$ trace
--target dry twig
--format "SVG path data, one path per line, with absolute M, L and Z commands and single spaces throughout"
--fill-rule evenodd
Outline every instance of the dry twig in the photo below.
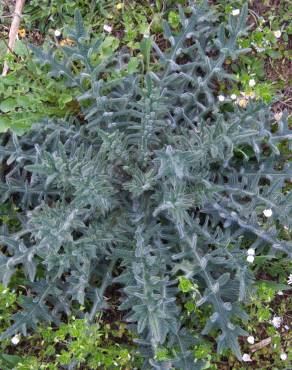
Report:
M 9 39 L 7 52 L 8 54 L 13 50 L 15 42 L 19 27 L 23 8 L 24 6 L 25 0 L 16 0 L 15 9 L 12 22 L 11 25 L 9 35 Z M 7 61 L 5 61 L 2 73 L 2 76 L 6 76 L 8 72 L 9 69 Z
M 257 343 L 252 346 L 251 347 L 251 351 L 252 353 L 257 351 L 258 350 L 259 350 L 267 346 L 271 343 L 271 337 L 269 337 Z

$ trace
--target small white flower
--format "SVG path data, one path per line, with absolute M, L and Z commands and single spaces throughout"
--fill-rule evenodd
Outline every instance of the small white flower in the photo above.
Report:
M 56 29 L 54 33 L 56 37 L 60 37 L 61 35 L 61 31 L 57 29 Z
M 287 330 L 287 331 L 291 328 L 287 325 L 284 326 L 285 330 Z
M 274 31 L 274 35 L 276 38 L 280 38 L 282 33 L 281 34 L 281 30 L 276 30 L 278 31 Z
M 246 262 L 253 263 L 254 261 L 254 256 L 250 255 L 248 255 L 246 259 L 248 261 Z
M 260 53 L 260 52 L 264 52 L 265 50 L 266 49 L 261 47 L 255 46 L 256 51 Z
M 238 16 L 240 13 L 240 9 L 234 9 L 234 11 L 233 9 L 231 14 L 234 16 Z
M 273 213 L 271 209 L 265 209 L 263 212 L 264 216 L 268 218 L 272 216 Z
M 236 100 L 237 98 L 236 94 L 233 94 L 229 97 L 233 100 Z
M 112 31 L 112 27 L 109 25 L 105 24 L 103 27 L 104 31 L 108 32 L 109 33 L 113 32 Z
M 283 291 L 279 291 L 278 290 L 277 295 L 282 296 L 283 296 L 284 292 L 283 294 Z
M 250 247 L 247 251 L 247 254 L 253 256 L 255 255 L 255 249 L 251 248 Z
M 256 85 L 256 81 L 254 79 L 250 79 L 252 80 L 249 80 L 249 85 L 250 87 L 254 87 Z
M 281 353 L 280 355 L 280 359 L 284 361 L 288 359 L 286 358 L 288 357 L 286 353 Z
M 11 338 L 11 340 L 12 344 L 17 345 L 20 341 L 20 334 L 16 334 L 15 336 Z
M 223 95 L 219 95 L 218 98 L 219 101 L 222 102 L 226 99 L 225 98 Z
M 244 362 L 251 362 L 252 360 L 249 354 L 243 354 L 242 359 Z
M 248 336 L 247 338 L 247 342 L 250 344 L 254 344 L 255 340 L 256 339 L 252 336 Z
M 290 274 L 287 280 L 287 284 L 290 285 L 292 285 L 292 274 Z
M 281 112 L 276 112 L 274 115 L 274 117 L 276 121 L 280 121 L 282 117 L 283 113 L 280 111 Z
M 279 328 L 280 327 L 282 322 L 282 318 L 277 316 L 274 316 L 271 322 L 272 324 L 275 328 Z

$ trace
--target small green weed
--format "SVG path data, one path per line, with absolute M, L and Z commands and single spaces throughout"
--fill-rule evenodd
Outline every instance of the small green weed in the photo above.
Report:
M 106 324 L 98 317 L 95 323 L 89 324 L 86 319 L 78 319 L 72 316 L 68 323 L 62 323 L 57 330 L 50 326 L 48 327 L 39 326 L 36 332 L 32 335 L 24 337 L 17 334 L 11 339 L 11 343 L 7 340 L 1 342 L 0 357 L 0 369 L 31 370 L 37 370 L 42 369 L 53 370 L 62 369 L 69 365 L 72 368 L 80 368 L 81 365 L 87 369 L 118 369 L 129 370 L 142 364 L 135 347 L 132 342 L 131 335 L 126 329 L 124 324 L 120 322 L 113 324 Z M 9 289 L 0 285 L 0 327 L 2 331 L 9 325 L 11 314 L 17 310 L 17 294 Z

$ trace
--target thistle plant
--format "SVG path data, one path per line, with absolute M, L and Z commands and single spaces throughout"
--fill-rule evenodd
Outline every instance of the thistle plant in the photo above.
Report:
M 75 314 L 78 303 L 84 306 L 86 319 L 93 320 L 97 313 L 108 308 L 113 294 L 118 295 L 125 320 L 136 334 L 145 362 L 145 369 L 201 369 L 205 364 L 193 358 L 194 334 L 181 320 L 178 283 L 182 275 L 198 286 L 197 306 L 211 305 L 212 311 L 201 334 L 216 337 L 218 353 L 229 347 L 241 359 L 238 337 L 248 335 L 240 326 L 241 320 L 248 318 L 243 309 L 251 291 L 254 277 L 250 268 L 252 260 L 259 255 L 291 257 L 291 243 L 280 239 L 281 226 L 292 227 L 292 195 L 285 190 L 286 183 L 291 177 L 291 166 L 279 151 L 278 144 L 291 139 L 286 113 L 276 124 L 269 107 L 259 101 L 250 101 L 244 108 L 227 99 L 218 99 L 217 82 L 236 78 L 224 68 L 225 61 L 247 51 L 238 47 L 237 39 L 245 34 L 246 5 L 237 16 L 230 15 L 227 25 L 219 23 L 217 14 L 205 3 L 189 7 L 189 13 L 179 7 L 180 29 L 174 34 L 166 20 L 164 24 L 164 37 L 169 46 L 163 49 L 150 37 L 142 41 L 152 48 L 141 71 L 130 75 L 125 73 L 130 55 L 123 49 L 107 58 L 99 58 L 103 38 L 90 38 L 83 26 L 80 14 L 75 15 L 76 28 L 68 35 L 74 45 L 33 51 L 40 62 L 49 65 L 52 78 L 64 77 L 68 87 L 79 87 L 83 117 L 72 117 L 66 121 L 47 119 L 37 124 L 22 137 L 7 133 L 0 136 L 1 202 L 12 200 L 19 209 L 20 230 L 12 234 L 4 225 L 1 231 L 0 275 L 6 286 L 14 272 L 20 269 L 27 276 L 31 293 L 22 303 L 22 309 L 13 316 L 14 324 L 1 335 L 1 339 L 32 329 L 40 320 L 57 323 L 66 315 Z M 160 361 L 154 356 L 162 345 L 174 353 L 171 359 Z

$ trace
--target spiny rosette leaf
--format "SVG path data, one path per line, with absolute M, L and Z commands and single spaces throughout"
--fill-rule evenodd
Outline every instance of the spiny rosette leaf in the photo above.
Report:
M 111 304 L 110 292 L 119 290 L 120 306 L 130 327 L 136 332 L 146 369 L 201 369 L 205 362 L 194 359 L 193 349 L 200 331 L 215 338 L 218 351 L 229 348 L 241 359 L 238 337 L 246 334 L 239 323 L 247 318 L 241 306 L 249 299 L 254 280 L 246 250 L 251 247 L 255 254 L 290 258 L 292 253 L 291 243 L 281 239 L 281 227 L 292 227 L 292 195 L 287 190 L 287 183 L 292 177 L 291 165 L 279 150 L 279 143 L 292 140 L 286 113 L 276 124 L 269 108 L 259 101 L 250 102 L 245 108 L 217 100 L 216 81 L 235 78 L 223 69 L 227 57 L 235 58 L 244 51 L 237 46 L 237 38 L 246 32 L 245 20 L 248 8 L 244 6 L 239 17 L 230 16 L 227 24 L 219 24 L 217 13 L 204 2 L 190 7 L 188 12 L 179 7 L 180 27 L 176 32 L 164 21 L 164 35 L 169 47 L 163 48 L 152 40 L 152 56 L 148 70 L 127 74 L 128 53 L 123 49 L 108 57 L 100 57 L 101 38 L 89 37 L 82 23 L 81 14 L 76 13 L 76 29 L 69 34 L 73 45 L 45 50 L 34 49 L 36 57 L 49 66 L 52 78 L 62 77 L 67 85 L 79 87 L 82 115 L 64 120 L 45 119 L 21 137 L 8 133 L 0 134 L 1 202 L 12 200 L 19 210 L 19 231 L 12 232 L 3 224 L 0 233 L 0 278 L 7 285 L 15 272 L 21 270 L 28 277 L 32 296 L 22 302 L 22 310 L 12 317 L 14 323 L 0 338 L 6 338 L 20 331 L 25 332 L 42 320 L 58 322 L 61 315 L 76 313 L 77 302 L 85 307 L 85 316 L 92 321 L 97 312 L 108 308 Z M 181 275 L 196 283 L 196 304 L 211 311 L 203 329 L 193 323 L 191 329 L 184 321 L 178 287 Z M 156 356 L 161 345 L 172 353 L 166 361 L 159 361 Z

